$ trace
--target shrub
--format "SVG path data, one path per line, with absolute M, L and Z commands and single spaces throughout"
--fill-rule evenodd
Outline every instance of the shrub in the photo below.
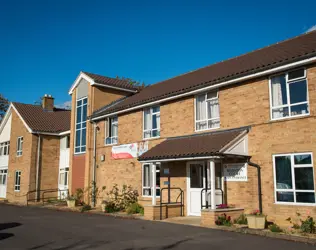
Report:
M 108 197 L 107 202 L 109 203 L 110 207 L 116 211 L 125 210 L 131 204 L 136 203 L 138 198 L 138 194 L 137 190 L 135 190 L 130 186 L 124 185 L 123 184 L 122 189 L 119 189 L 117 184 L 116 183 L 108 193 L 107 191 L 107 195 Z
M 81 207 L 80 212 L 83 212 L 91 210 L 91 206 L 87 204 L 85 204 Z
M 218 215 L 218 219 L 215 222 L 215 224 L 220 226 L 222 225 L 226 226 L 230 226 L 232 225 L 231 218 L 229 215 L 228 217 L 225 213 L 219 216 Z
M 245 214 L 241 214 L 238 218 L 234 220 L 235 225 L 236 224 L 243 225 L 247 225 L 247 219 Z
M 142 207 L 139 203 L 135 202 L 137 203 L 133 203 L 128 206 L 126 210 L 127 213 L 130 214 L 142 214 L 142 215 L 144 214 L 144 210 L 143 205 Z
M 269 230 L 272 232 L 279 233 L 277 232 L 282 232 L 283 230 L 276 224 L 272 224 L 269 226 Z
M 84 190 L 81 188 L 77 188 L 75 191 L 75 192 L 74 196 L 78 203 L 83 204 L 83 202 Z
M 316 231 L 315 222 L 313 218 L 313 217 L 308 216 L 304 221 L 302 219 L 301 222 L 301 226 L 300 228 L 302 232 L 307 233 L 315 233 Z
M 111 213 L 118 212 L 119 210 L 113 202 L 107 202 L 105 206 L 105 213 Z

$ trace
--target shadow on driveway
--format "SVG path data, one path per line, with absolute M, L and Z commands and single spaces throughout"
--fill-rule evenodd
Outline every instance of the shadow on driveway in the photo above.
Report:
M 0 231 L 3 230 L 12 228 L 17 227 L 23 225 L 20 223 L 13 222 L 11 223 L 0 223 Z M 10 233 L 0 233 L 0 241 L 14 236 L 14 234 Z

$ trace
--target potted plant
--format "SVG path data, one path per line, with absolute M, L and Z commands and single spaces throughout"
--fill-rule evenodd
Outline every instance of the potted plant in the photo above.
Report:
M 101 208 L 102 212 L 106 212 L 106 208 L 108 203 L 106 200 L 103 200 L 101 204 Z
M 258 210 L 256 210 L 246 216 L 247 218 L 248 228 L 255 229 L 264 229 L 265 227 L 266 220 L 266 216 L 259 212 L 261 211 Z
M 66 200 L 67 202 L 67 206 L 70 208 L 74 208 L 76 205 L 76 198 L 73 196 L 68 196 Z

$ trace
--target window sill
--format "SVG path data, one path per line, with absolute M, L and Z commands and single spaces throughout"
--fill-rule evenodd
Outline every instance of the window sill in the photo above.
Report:
M 316 205 L 316 203 L 300 203 L 284 202 L 275 202 L 274 205 L 278 205 L 293 206 L 303 206 L 307 207 L 305 206 L 315 207 Z
M 15 190 L 13 191 L 19 193 L 21 191 L 19 190 Z
M 86 153 L 86 151 L 84 152 L 74 152 L 74 155 L 81 155 Z
M 118 145 L 118 143 L 114 143 L 112 144 L 104 144 L 105 147 L 109 147 L 113 146 Z
M 270 122 L 276 122 L 280 121 L 293 120 L 302 118 L 309 117 L 310 115 L 310 113 L 307 114 L 292 116 L 285 117 L 279 118 L 270 119 Z
M 220 129 L 220 127 L 215 127 L 217 128 L 211 128 L 200 130 L 196 130 L 195 128 L 195 132 L 202 132 L 209 131 L 213 130 Z
M 159 139 L 162 137 L 158 136 L 157 137 L 143 138 L 143 141 L 152 140 Z

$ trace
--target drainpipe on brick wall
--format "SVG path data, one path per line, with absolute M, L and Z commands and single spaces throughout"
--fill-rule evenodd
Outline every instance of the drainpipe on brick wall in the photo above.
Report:
M 262 202 L 262 195 L 261 178 L 261 167 L 259 165 L 248 160 L 247 164 L 253 167 L 257 168 L 258 185 L 258 198 L 259 206 L 259 210 L 261 214 L 263 213 Z
M 92 190 L 92 191 L 94 195 L 92 197 L 92 204 L 94 208 L 96 205 L 96 194 L 95 196 L 96 188 L 96 173 L 95 175 L 96 169 L 96 137 L 98 128 L 96 123 L 94 122 L 93 124 L 94 128 L 93 143 L 93 160 L 92 177 L 92 184 L 93 182 L 92 188 L 95 190 Z
M 37 152 L 36 169 L 36 188 L 35 186 L 36 192 L 36 201 L 40 200 L 39 199 L 39 172 L 40 164 L 40 160 L 41 148 L 40 150 L 41 144 L 41 137 L 39 133 L 38 135 Z

